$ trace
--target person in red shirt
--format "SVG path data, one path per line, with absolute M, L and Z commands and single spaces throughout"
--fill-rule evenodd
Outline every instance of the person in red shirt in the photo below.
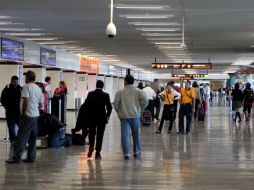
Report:
M 59 83 L 59 87 L 55 89 L 54 94 L 54 96 L 65 96 L 67 93 L 67 86 L 65 82 L 66 81 L 60 81 Z

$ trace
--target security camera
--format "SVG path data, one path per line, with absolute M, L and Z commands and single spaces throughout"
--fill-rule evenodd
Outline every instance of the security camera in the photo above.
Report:
M 114 38 L 116 35 L 116 27 L 113 22 L 110 22 L 107 26 L 106 31 L 106 35 L 107 33 L 108 38 Z

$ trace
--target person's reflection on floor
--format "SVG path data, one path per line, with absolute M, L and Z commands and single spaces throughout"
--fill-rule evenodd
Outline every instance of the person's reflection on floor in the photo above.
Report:
M 141 169 L 142 163 L 141 165 L 141 160 L 138 159 L 133 162 L 124 162 L 122 166 L 122 178 L 121 176 L 122 181 L 121 186 L 125 186 L 127 188 L 134 186 L 141 185 L 142 183 L 141 177 L 142 173 L 141 174 Z
M 88 175 L 89 185 L 94 185 L 103 187 L 104 186 L 104 182 L 101 166 L 101 162 L 99 161 L 94 161 L 94 164 L 92 160 L 87 160 L 87 162 L 89 173 Z

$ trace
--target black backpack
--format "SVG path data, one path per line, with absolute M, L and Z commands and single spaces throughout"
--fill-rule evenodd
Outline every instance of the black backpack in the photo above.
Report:
M 253 103 L 254 101 L 254 93 L 252 89 L 248 89 L 250 90 L 247 90 L 247 97 L 245 98 L 245 102 L 248 103 Z

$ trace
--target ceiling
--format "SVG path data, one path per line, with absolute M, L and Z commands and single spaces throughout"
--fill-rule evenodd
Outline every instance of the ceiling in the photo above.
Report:
M 40 32 L 48 33 L 47 37 L 57 37 L 62 41 L 74 41 L 80 47 L 84 47 L 103 55 L 115 55 L 109 58 L 115 59 L 113 63 L 117 64 L 122 62 L 137 66 L 146 69 L 150 70 L 150 65 L 156 56 L 158 62 L 181 62 L 185 58 L 187 63 L 189 59 L 195 62 L 208 62 L 209 57 L 214 66 L 213 73 L 220 73 L 232 69 L 231 63 L 247 59 L 250 63 L 254 59 L 250 45 L 254 44 L 254 0 L 115 0 L 114 17 L 114 23 L 117 28 L 117 36 L 113 39 L 108 39 L 105 33 L 106 27 L 110 19 L 110 0 L 45 0 L 41 1 L 27 0 L 11 0 L 0 0 L 0 16 L 10 16 L 13 21 L 19 23 L 26 23 L 28 27 L 43 29 Z M 135 28 L 175 28 L 180 29 L 174 32 L 160 32 L 166 34 L 174 34 L 177 36 L 171 37 L 155 37 L 158 38 L 170 38 L 170 40 L 155 40 L 160 43 L 161 42 L 179 43 L 177 49 L 169 48 L 165 54 L 146 38 L 156 38 L 141 35 L 145 33 Z M 124 15 L 145 15 L 143 14 L 156 15 L 166 15 L 173 14 L 174 18 L 154 19 L 129 19 L 124 17 Z M 128 22 L 151 22 L 155 23 L 162 22 L 174 22 L 175 26 L 136 26 L 128 24 Z M 164 6 L 163 10 L 120 9 L 116 7 L 127 5 L 140 6 Z M 183 15 L 185 19 L 185 38 L 186 48 L 180 48 L 181 38 L 182 19 Z

